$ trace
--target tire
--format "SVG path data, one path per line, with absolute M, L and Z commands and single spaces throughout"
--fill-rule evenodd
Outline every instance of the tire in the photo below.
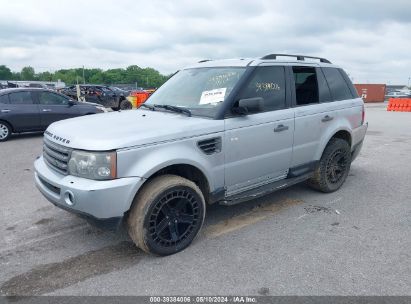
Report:
M 122 110 L 128 110 L 132 109 L 132 105 L 131 102 L 126 99 L 124 99 L 120 101 L 119 109 Z
M 1 121 L 0 122 L 0 142 L 7 141 L 11 135 L 12 134 L 12 130 L 10 125 L 8 123 Z
M 163 175 L 154 178 L 146 183 L 134 199 L 127 221 L 129 235 L 137 246 L 148 253 L 163 256 L 173 254 L 181 251 L 188 247 L 197 235 L 203 225 L 205 214 L 205 202 L 203 194 L 197 185 L 191 181 L 181 177 L 173 175 Z
M 312 178 L 308 180 L 308 184 L 315 189 L 327 193 L 333 192 L 339 189 L 345 181 L 349 173 L 351 162 L 351 151 L 350 146 L 347 141 L 337 138 L 332 138 L 326 147 L 321 158 L 319 165 Z

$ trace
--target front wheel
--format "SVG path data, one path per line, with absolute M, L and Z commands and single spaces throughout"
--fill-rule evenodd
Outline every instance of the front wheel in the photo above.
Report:
M 350 146 L 347 141 L 337 138 L 333 138 L 326 147 L 321 158 L 319 165 L 312 178 L 308 181 L 309 185 L 316 189 L 326 193 L 333 192 L 339 189 L 347 178 L 350 169 L 351 159 L 351 151 Z
M 202 193 L 198 186 L 191 181 L 181 177 L 173 175 L 163 175 L 154 178 L 146 183 L 134 199 L 128 219 L 128 227 L 129 235 L 138 247 L 149 253 L 163 256 L 176 253 L 188 247 L 196 236 L 201 228 L 204 220 L 205 212 L 205 201 Z

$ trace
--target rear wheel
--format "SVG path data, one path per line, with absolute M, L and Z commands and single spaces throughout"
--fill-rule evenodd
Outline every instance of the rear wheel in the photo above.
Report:
M 314 174 L 314 176 L 308 181 L 309 185 L 316 189 L 326 193 L 336 191 L 341 187 L 349 173 L 351 161 L 351 151 L 350 146 L 347 141 L 337 138 L 332 138 L 325 149 L 321 158 L 320 163 Z
M 6 141 L 11 135 L 12 131 L 10 125 L 2 121 L 0 121 L 0 142 L 2 141 Z
M 205 203 L 203 195 L 201 191 L 196 184 L 184 178 L 173 175 L 162 175 L 164 176 L 155 177 L 144 186 L 134 200 L 133 205 L 128 218 L 128 230 L 130 236 L 138 247 L 149 253 L 160 255 L 168 255 L 176 253 L 188 247 L 196 236 L 201 228 L 204 220 L 205 212 Z
M 119 107 L 120 110 L 128 110 L 132 109 L 132 105 L 131 102 L 126 99 L 122 99 L 124 100 L 121 100 Z

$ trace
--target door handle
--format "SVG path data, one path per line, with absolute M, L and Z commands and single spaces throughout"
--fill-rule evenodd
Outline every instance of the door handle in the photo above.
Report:
M 12 111 L 8 109 L 3 109 L 5 110 L 1 110 L 1 113 L 8 113 Z
M 51 109 L 44 109 L 41 111 L 46 112 L 51 112 Z
M 279 132 L 284 131 L 289 129 L 289 127 L 282 124 L 278 125 L 274 130 L 274 132 Z
M 321 121 L 323 122 L 327 122 L 333 120 L 333 117 L 332 117 L 328 115 L 327 115 L 323 117 Z

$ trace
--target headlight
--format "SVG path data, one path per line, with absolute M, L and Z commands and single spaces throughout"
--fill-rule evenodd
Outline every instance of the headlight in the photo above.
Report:
M 116 152 L 95 152 L 77 151 L 73 151 L 68 165 L 70 175 L 91 179 L 96 180 L 108 180 L 116 178 L 116 174 L 117 158 Z

